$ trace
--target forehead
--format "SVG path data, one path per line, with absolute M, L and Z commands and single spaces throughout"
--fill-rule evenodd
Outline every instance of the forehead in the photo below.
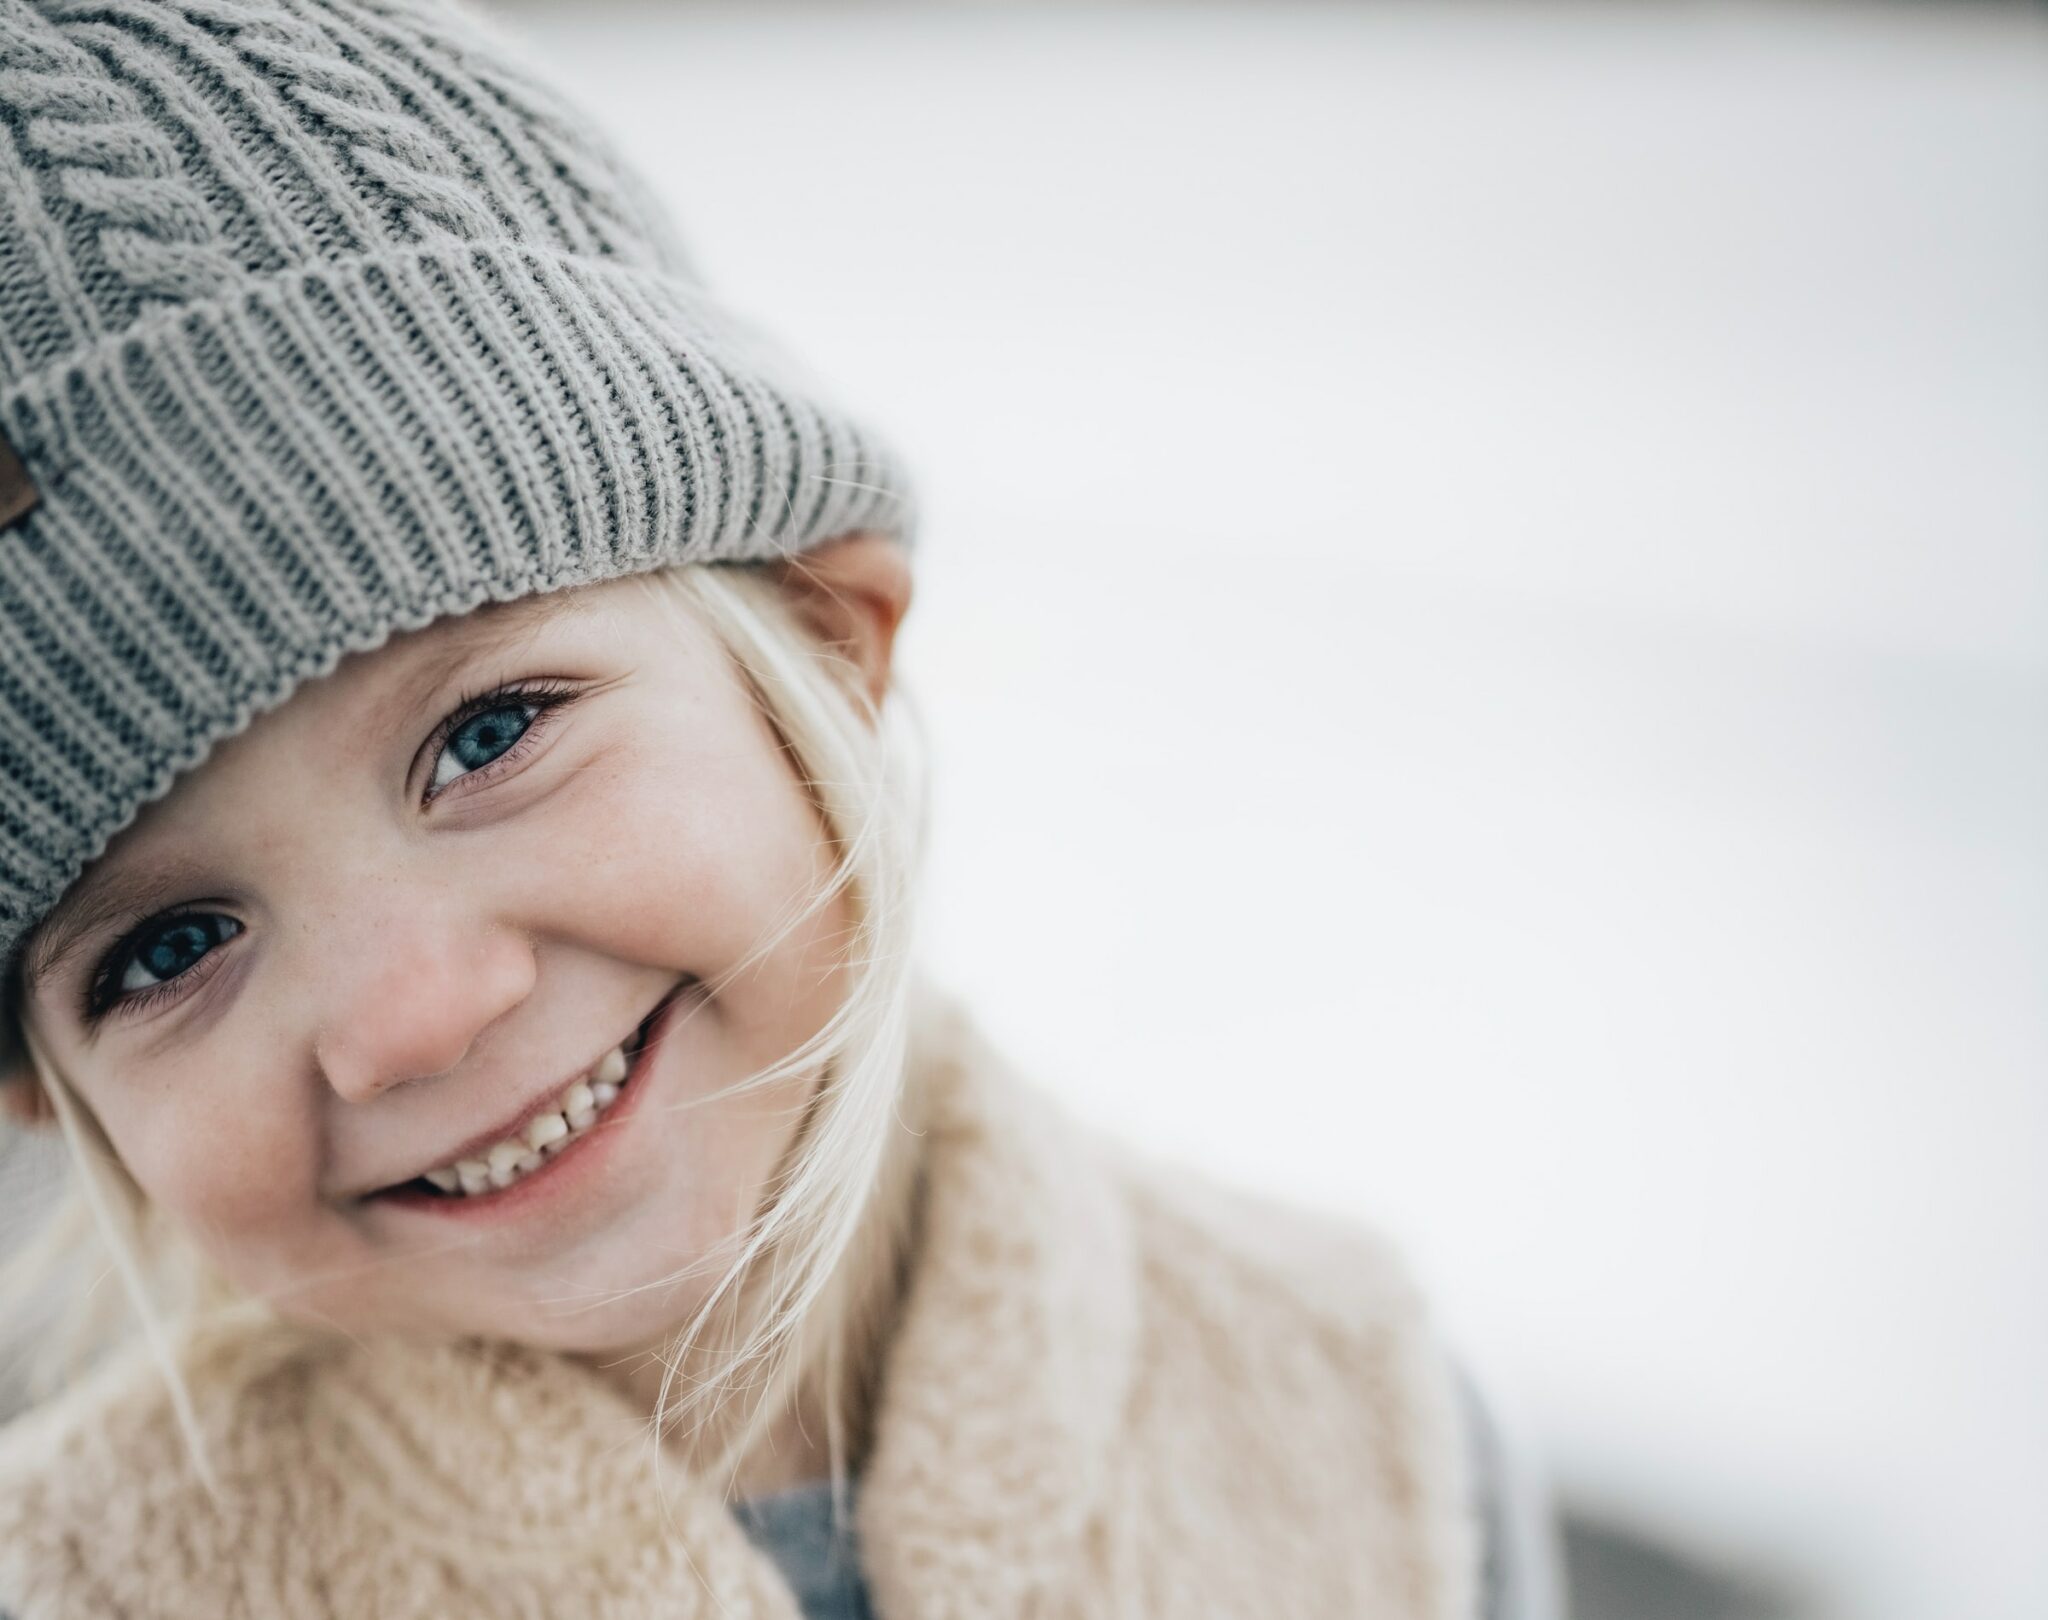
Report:
M 470 660 L 484 653 L 516 647 L 556 620 L 590 611 L 593 599 L 606 594 L 601 587 L 585 587 L 485 603 L 463 613 L 446 616 L 416 630 L 401 633 L 379 648 L 346 656 L 330 677 L 309 684 L 307 690 L 352 691 L 367 687 L 400 686 L 409 694 L 422 694 Z

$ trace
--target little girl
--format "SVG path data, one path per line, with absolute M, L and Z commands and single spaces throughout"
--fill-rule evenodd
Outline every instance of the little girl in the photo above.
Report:
M 8 983 L 3 1090 L 18 1127 L 62 1133 L 71 1180 L 44 1229 L 14 1235 L 4 1322 L 34 1359 L 41 1400 L 0 1434 L 0 1610 L 21 1620 L 119 1616 L 883 1616 L 1463 1617 L 1510 1587 L 1449 1370 L 1396 1263 L 1372 1238 L 1160 1167 L 1086 1128 L 1009 1070 L 910 960 L 918 802 L 889 695 L 893 638 L 910 600 L 906 487 L 891 455 L 709 298 L 630 171 L 469 17 L 414 0 L 0 0 L 0 955 Z

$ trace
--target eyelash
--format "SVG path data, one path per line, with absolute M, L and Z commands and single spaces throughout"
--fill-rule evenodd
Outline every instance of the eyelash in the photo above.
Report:
M 491 779 L 522 757 L 544 728 L 549 716 L 580 695 L 568 682 L 543 678 L 493 687 L 461 698 L 422 748 L 429 790 L 422 794 L 422 803 L 433 803 L 456 784 Z M 485 764 L 460 775 L 440 789 L 431 789 L 432 776 L 443 752 L 463 726 L 480 715 L 512 707 L 530 708 L 534 711 L 520 735 L 506 751 Z
M 459 783 L 493 778 L 522 758 L 544 728 L 548 717 L 580 695 L 574 687 L 560 680 L 540 679 L 505 684 L 462 696 L 421 750 L 428 762 L 428 781 L 454 736 L 471 720 L 498 709 L 521 708 L 533 710 L 518 738 L 499 756 L 452 779 L 447 785 L 422 793 L 422 803 L 431 804 Z M 191 968 L 139 990 L 121 991 L 117 987 L 135 953 L 151 938 L 185 920 L 216 915 L 189 906 L 153 915 L 125 934 L 103 958 L 88 982 L 82 1013 L 89 1028 L 111 1015 L 136 1016 L 167 999 L 187 993 L 210 973 L 210 964 L 240 927 L 210 948 Z
M 193 966 L 180 973 L 139 990 L 122 991 L 117 987 L 128 965 L 146 942 L 184 921 L 202 919 L 217 915 L 189 905 L 149 917 L 127 933 L 104 957 L 88 983 L 82 1014 L 88 1026 L 96 1025 L 111 1013 L 138 1014 L 172 996 L 182 995 L 209 976 L 221 946 L 241 932 L 241 924 L 211 947 Z

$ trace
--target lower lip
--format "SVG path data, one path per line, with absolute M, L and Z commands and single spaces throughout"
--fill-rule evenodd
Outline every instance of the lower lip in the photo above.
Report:
M 444 1219 L 481 1223 L 512 1219 L 566 1196 L 601 1173 L 628 1122 L 637 1114 L 640 1098 L 649 1087 L 656 1059 L 681 1007 L 693 1001 L 694 982 L 672 993 L 651 1025 L 613 1104 L 568 1147 L 510 1185 L 484 1194 L 451 1196 L 422 1190 L 411 1185 L 374 1196 L 375 1204 L 422 1212 Z

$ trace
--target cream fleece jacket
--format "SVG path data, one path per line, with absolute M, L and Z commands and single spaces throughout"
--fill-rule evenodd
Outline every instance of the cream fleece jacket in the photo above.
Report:
M 901 1317 L 887 1354 L 857 1509 L 862 1560 L 877 1613 L 887 1620 L 1055 1620 L 1201 1616 L 1211 1620 L 1467 1620 L 1476 1559 L 1453 1386 L 1415 1294 L 1396 1262 L 1372 1236 L 1159 1164 L 1087 1126 L 1015 1074 L 950 1007 L 920 1036 L 911 1061 L 931 1066 L 925 1217 Z M 192 1351 L 191 1375 L 220 1488 L 217 1502 L 197 1482 L 158 1377 L 126 1360 L 0 1431 L 0 1610 L 20 1620 L 293 1620 L 507 1616 L 670 1620 L 799 1620 L 789 1588 L 710 1489 L 668 1468 L 666 1514 L 650 1481 L 645 1423 L 600 1375 L 565 1359 L 510 1345 L 294 1341 L 252 1373 L 233 1345 Z

